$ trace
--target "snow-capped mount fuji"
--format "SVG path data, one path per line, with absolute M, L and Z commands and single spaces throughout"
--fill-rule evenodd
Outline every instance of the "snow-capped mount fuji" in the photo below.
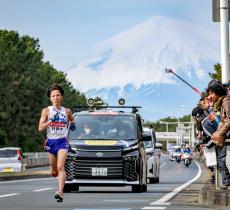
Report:
M 75 87 L 81 91 L 85 92 L 87 96 L 100 96 L 104 100 L 108 102 L 113 102 L 121 96 L 129 100 L 130 104 L 142 105 L 146 113 L 145 119 L 152 119 L 153 113 L 156 119 L 156 112 L 159 117 L 177 115 L 170 110 L 164 111 L 164 105 L 173 94 L 178 100 L 170 100 L 170 106 L 173 107 L 188 103 L 196 102 L 200 98 L 179 81 L 165 73 L 165 68 L 171 68 L 178 73 L 184 78 L 198 87 L 203 89 L 207 83 L 208 73 L 212 71 L 213 65 L 217 63 L 219 57 L 218 46 L 218 36 L 214 36 L 213 32 L 187 21 L 163 17 L 153 17 L 144 22 L 118 34 L 98 45 L 94 56 L 78 65 L 67 72 L 68 77 Z

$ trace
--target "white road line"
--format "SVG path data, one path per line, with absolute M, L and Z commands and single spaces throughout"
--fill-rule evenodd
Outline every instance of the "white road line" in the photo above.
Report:
M 129 208 L 122 208 L 110 209 L 112 208 L 108 209 L 103 209 L 105 208 L 101 209 L 97 209 L 99 208 L 95 209 L 91 209 L 93 208 L 87 209 L 83 208 L 85 209 L 80 208 L 82 209 L 76 208 L 78 209 L 72 209 L 75 210 L 133 210 Z
M 165 164 L 166 166 L 166 162 L 163 162 L 160 166 L 161 169 Z
M 54 188 L 43 188 L 45 189 L 41 189 L 33 190 L 33 192 L 37 192 L 50 190 Z
M 52 177 L 50 178 L 43 178 L 31 179 L 19 180 L 5 181 L 0 182 L 0 184 L 14 183 L 21 182 L 36 181 L 45 180 L 54 179 L 56 179 Z
M 172 188 L 167 187 L 148 187 L 148 190 L 171 190 L 173 188 L 171 187 Z
M 147 206 L 149 207 L 144 207 L 141 209 L 152 210 L 163 210 L 167 208 L 165 207 L 155 207 Z
M 149 202 L 149 200 L 104 200 L 104 202 L 133 202 L 131 203 L 138 202 Z
M 12 196 L 21 194 L 19 193 L 14 193 L 10 194 L 0 195 L 0 198 Z
M 167 205 L 167 206 L 172 204 L 169 202 L 167 203 L 156 203 L 153 205 L 163 205 L 161 206 Z
M 198 172 L 196 176 L 192 179 L 184 184 L 178 187 L 171 192 L 167 194 L 160 199 L 150 204 L 151 205 L 156 205 L 156 203 L 164 203 L 168 201 L 178 194 L 181 191 L 185 188 L 187 187 L 194 182 L 200 177 L 201 173 L 201 168 L 199 164 L 195 161 L 195 165 L 196 164 L 198 168 Z

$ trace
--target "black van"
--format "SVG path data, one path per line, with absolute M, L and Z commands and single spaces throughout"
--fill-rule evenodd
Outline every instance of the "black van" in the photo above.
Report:
M 143 141 L 151 141 L 151 137 L 144 134 L 142 127 L 141 118 L 136 107 L 122 107 L 123 112 L 115 109 L 119 107 L 108 107 L 101 109 L 92 108 L 87 111 L 82 111 L 74 113 L 75 121 L 75 126 L 71 125 L 69 131 L 69 139 L 71 147 L 71 151 L 68 153 L 65 166 L 66 174 L 66 180 L 64 190 L 64 192 L 77 191 L 79 190 L 79 186 L 93 186 L 98 185 L 121 186 L 131 185 L 133 192 L 147 192 L 147 158 L 144 146 Z M 131 109 L 133 110 L 127 113 L 127 108 Z

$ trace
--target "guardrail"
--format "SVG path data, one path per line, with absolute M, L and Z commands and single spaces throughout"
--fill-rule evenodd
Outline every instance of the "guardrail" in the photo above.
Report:
M 43 152 L 37 152 L 33 153 L 29 152 L 30 153 L 24 153 L 24 154 L 26 158 L 24 160 L 26 168 L 41 166 L 45 166 L 49 165 L 48 154 L 49 153 Z

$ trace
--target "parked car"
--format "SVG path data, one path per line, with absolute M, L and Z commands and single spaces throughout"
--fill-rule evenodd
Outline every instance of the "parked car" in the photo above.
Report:
M 151 141 L 146 141 L 144 142 L 147 155 L 147 178 L 149 179 L 149 183 L 159 183 L 160 169 L 160 151 L 162 148 L 162 144 L 156 142 L 156 136 L 154 130 L 146 127 L 143 128 L 143 129 L 146 134 L 151 136 Z
M 24 158 L 21 148 L 17 147 L 6 147 L 4 148 L 0 148 L 0 172 L 20 172 L 24 170 L 25 169 Z
M 75 121 L 75 126 L 70 126 L 69 134 L 69 138 L 72 150 L 68 153 L 65 166 L 66 174 L 66 180 L 64 190 L 65 192 L 78 191 L 80 186 L 95 186 L 99 185 L 116 186 L 131 186 L 133 192 L 143 192 L 147 191 L 147 162 L 147 157 L 143 142 L 150 140 L 150 136 L 144 135 L 140 116 L 137 109 L 139 107 L 127 107 L 123 106 L 111 107 L 107 106 L 105 107 L 94 107 L 89 110 L 81 111 L 74 113 Z M 132 108 L 132 112 L 128 110 Z

